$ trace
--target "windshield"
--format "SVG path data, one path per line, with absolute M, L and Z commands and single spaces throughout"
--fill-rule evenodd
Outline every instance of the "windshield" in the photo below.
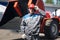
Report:
M 2 18 L 5 11 L 8 5 L 8 2 L 0 2 L 0 21 L 1 19 Z

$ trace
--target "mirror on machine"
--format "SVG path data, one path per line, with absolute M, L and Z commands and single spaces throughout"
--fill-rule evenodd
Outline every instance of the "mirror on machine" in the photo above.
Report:
M 53 13 L 52 11 L 52 15 L 55 16 L 60 17 L 60 9 L 56 9 Z

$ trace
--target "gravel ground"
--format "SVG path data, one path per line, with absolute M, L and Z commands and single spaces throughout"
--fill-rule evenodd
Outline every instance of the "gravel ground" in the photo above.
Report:
M 18 32 L 16 31 L 19 30 L 20 20 L 20 19 L 21 18 L 17 17 L 13 19 L 6 24 L 1 27 L 0 28 L 0 40 L 21 40 L 20 37 L 21 39 L 21 34 Z M 40 39 L 41 40 L 60 40 L 60 37 L 59 37 L 56 39 L 49 39 L 41 36 Z

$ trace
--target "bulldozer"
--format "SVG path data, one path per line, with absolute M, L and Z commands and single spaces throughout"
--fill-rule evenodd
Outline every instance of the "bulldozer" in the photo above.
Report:
M 42 19 L 41 24 L 40 24 L 41 26 L 40 26 L 40 33 L 45 33 L 45 36 L 50 37 L 50 38 L 55 38 L 58 37 L 58 34 L 59 34 L 59 29 L 60 27 L 59 27 L 59 22 L 60 20 L 59 20 L 59 17 L 55 16 L 51 18 L 50 13 L 49 12 L 45 12 L 45 7 L 44 7 L 44 4 L 42 0 L 32 0 L 32 1 L 24 1 L 24 2 L 21 2 L 21 0 L 18 1 L 14 0 L 14 1 L 11 1 L 11 0 L 7 2 L 0 2 L 0 7 L 1 9 L 0 10 L 1 12 L 0 13 L 1 13 L 0 26 L 4 25 L 5 24 L 9 21 L 15 17 L 19 16 L 18 17 L 22 17 L 27 14 L 28 12 L 26 8 L 29 8 L 27 7 L 29 2 L 33 3 L 34 5 L 37 5 L 42 10 L 46 13 L 45 17 Z M 28 3 L 26 3 L 26 5 L 22 5 L 25 4 L 25 2 L 28 2 Z M 3 9 L 3 8 L 5 8 Z M 20 2 L 21 2 L 21 3 Z M 1 10 L 2 10 L 2 11 Z

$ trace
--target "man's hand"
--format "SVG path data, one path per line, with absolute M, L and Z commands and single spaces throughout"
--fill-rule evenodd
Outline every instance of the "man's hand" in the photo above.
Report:
M 35 10 L 39 10 L 38 6 L 34 6 L 36 7 L 34 8 Z
M 39 11 L 40 14 L 44 16 L 46 14 L 45 11 L 42 10 L 37 6 L 36 5 L 34 9 Z

